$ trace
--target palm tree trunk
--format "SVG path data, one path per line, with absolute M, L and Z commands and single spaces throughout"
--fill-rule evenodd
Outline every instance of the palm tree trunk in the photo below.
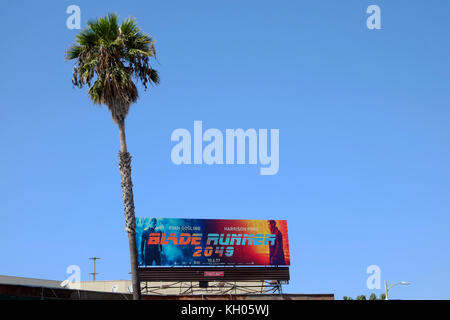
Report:
M 125 126 L 124 119 L 118 123 L 119 129 L 120 141 L 119 166 L 121 177 L 121 184 L 123 192 L 124 210 L 125 216 L 126 228 L 128 235 L 130 255 L 131 269 L 132 276 L 133 298 L 135 300 L 141 300 L 141 290 L 138 275 L 138 269 L 137 250 L 135 228 L 135 213 L 131 175 L 131 157 L 127 150 L 125 131 Z

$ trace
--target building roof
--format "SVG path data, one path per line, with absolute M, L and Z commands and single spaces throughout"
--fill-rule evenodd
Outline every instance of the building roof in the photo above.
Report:
M 21 277 L 2 275 L 0 275 L 0 284 L 22 285 L 29 286 L 39 287 L 54 288 L 61 288 L 60 283 L 61 285 L 61 281 L 57 280 L 52 280 L 33 278 Z

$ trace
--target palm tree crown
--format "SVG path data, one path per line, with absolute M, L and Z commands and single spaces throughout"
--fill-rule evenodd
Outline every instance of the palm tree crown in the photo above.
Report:
M 130 105 L 138 99 L 138 91 L 133 79 L 141 82 L 147 90 L 147 84 L 159 84 L 158 72 L 149 65 L 149 58 L 156 57 L 154 42 L 150 36 L 141 32 L 134 19 L 130 18 L 125 19 L 119 27 L 118 22 L 118 17 L 115 13 L 107 16 L 88 22 L 88 26 L 77 35 L 76 42 L 66 52 L 66 60 L 77 59 L 75 64 L 72 82 L 74 86 L 81 88 L 85 85 L 89 86 L 88 95 L 95 104 L 105 104 L 111 112 L 114 122 L 118 123 L 123 122 L 128 113 Z

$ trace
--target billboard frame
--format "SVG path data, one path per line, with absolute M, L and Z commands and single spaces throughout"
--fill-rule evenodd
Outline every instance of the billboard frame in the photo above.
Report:
M 257 266 L 253 267 L 229 266 L 212 266 L 210 267 L 207 266 L 203 267 L 140 267 L 138 271 L 140 282 L 167 281 L 246 281 L 257 280 L 261 281 L 270 280 L 285 282 L 290 280 L 289 267 L 285 266 L 280 267 L 274 266 Z M 205 275 L 205 272 L 224 273 L 221 275 L 213 276 Z
M 237 266 L 207 266 L 203 267 L 139 267 L 138 272 L 139 280 L 141 284 L 141 290 L 143 294 L 164 294 L 164 289 L 174 288 L 179 286 L 181 294 L 183 289 L 183 294 L 194 294 L 203 290 L 212 290 L 219 294 L 230 293 L 237 290 L 247 292 L 247 294 L 277 293 L 282 294 L 282 284 L 288 283 L 290 279 L 289 266 L 284 266 L 280 267 L 276 266 L 251 266 L 247 267 Z M 152 286 L 151 282 L 165 282 L 171 284 L 165 285 Z M 210 287 L 209 282 L 216 282 Z M 183 283 L 188 285 L 183 287 Z

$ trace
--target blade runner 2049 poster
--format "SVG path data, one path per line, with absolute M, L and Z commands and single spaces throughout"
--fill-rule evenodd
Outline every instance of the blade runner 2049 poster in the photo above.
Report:
M 189 219 L 149 218 L 136 218 L 136 239 L 140 267 L 188 265 L 196 266 L 227 265 L 290 265 L 290 260 L 287 227 L 287 222 L 283 220 L 245 220 Z

